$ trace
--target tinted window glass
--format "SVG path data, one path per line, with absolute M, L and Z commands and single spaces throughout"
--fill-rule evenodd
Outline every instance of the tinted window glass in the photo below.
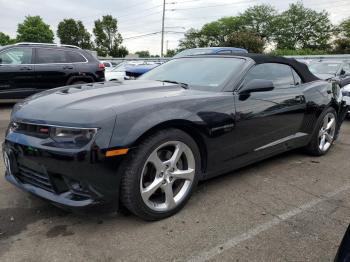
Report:
M 294 80 L 290 66 L 282 64 L 272 63 L 268 63 L 264 64 L 260 64 L 251 69 L 248 73 L 246 77 L 246 82 L 248 82 L 254 79 L 259 79 L 272 80 L 276 88 L 288 88 L 292 86 L 294 86 Z
M 9 50 L 8 50 L 1 53 L 0 56 L 0 64 L 16 65 L 23 64 L 31 64 L 32 62 L 32 49 L 30 48 L 14 48 Z
M 38 64 L 57 63 L 65 63 L 69 62 L 67 60 L 65 51 L 61 50 L 49 49 L 48 49 L 41 48 L 37 49 L 37 56 L 36 63 Z
M 290 70 L 292 70 L 295 82 L 295 85 L 299 85 L 303 83 L 303 82 L 298 73 L 293 69 Z
M 86 62 L 86 60 L 82 55 L 77 52 L 71 51 L 66 51 L 67 58 L 69 62 L 74 63 L 82 62 Z
M 336 73 L 339 69 L 341 65 L 341 63 L 331 62 L 318 62 L 310 64 L 309 68 L 312 73 L 317 74 L 336 74 Z
M 239 73 L 245 63 L 245 59 L 233 58 L 217 58 L 213 57 L 211 58 L 186 58 L 174 59 L 153 69 L 139 78 L 142 79 L 164 81 L 164 80 L 180 82 L 188 84 L 190 88 L 211 91 L 221 91 L 221 85 L 235 72 L 235 76 L 239 77 Z
M 343 68 L 344 74 L 348 75 L 349 73 L 350 75 L 350 64 L 345 64 Z

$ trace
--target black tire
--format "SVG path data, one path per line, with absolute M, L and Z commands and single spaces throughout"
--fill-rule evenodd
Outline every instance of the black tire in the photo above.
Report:
M 307 153 L 314 156 L 318 156 L 325 155 L 330 149 L 335 139 L 334 138 L 332 142 L 328 149 L 324 151 L 320 149 L 319 144 L 319 133 L 323 125 L 323 121 L 326 115 L 330 113 L 334 115 L 336 123 L 337 123 L 338 117 L 337 119 L 337 114 L 334 108 L 330 107 L 329 107 L 320 115 L 317 121 L 315 130 L 314 131 L 312 135 L 311 139 L 309 143 L 305 148 Z M 335 136 L 337 132 L 338 124 L 336 124 L 335 129 Z
M 197 144 L 188 134 L 180 130 L 171 128 L 159 131 L 147 137 L 138 145 L 136 149 L 132 151 L 126 160 L 123 166 L 119 171 L 121 176 L 121 200 L 123 205 L 130 211 L 137 216 L 145 220 L 152 221 L 159 220 L 170 216 L 176 213 L 183 208 L 183 207 L 189 199 L 198 182 L 198 179 L 200 175 L 200 169 L 201 165 L 200 154 Z M 150 209 L 143 200 L 141 194 L 140 185 L 143 168 L 149 156 L 161 145 L 170 141 L 179 141 L 185 144 L 189 147 L 193 154 L 195 162 L 195 173 L 193 181 L 182 201 L 176 205 L 173 209 L 166 211 L 157 211 Z

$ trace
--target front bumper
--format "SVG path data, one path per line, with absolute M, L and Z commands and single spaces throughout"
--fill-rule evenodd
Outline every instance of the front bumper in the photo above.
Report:
M 102 152 L 95 146 L 88 150 L 85 149 L 77 152 L 67 152 L 64 150 L 50 150 L 46 148 L 34 147 L 30 146 L 30 138 L 27 137 L 26 144 L 14 142 L 7 140 L 3 143 L 3 151 L 6 169 L 5 177 L 9 182 L 22 189 L 56 204 L 70 208 L 89 208 L 97 205 L 113 203 L 113 207 L 118 207 L 119 190 L 120 178 L 117 172 L 118 167 L 122 159 L 120 157 L 112 158 L 105 158 Z

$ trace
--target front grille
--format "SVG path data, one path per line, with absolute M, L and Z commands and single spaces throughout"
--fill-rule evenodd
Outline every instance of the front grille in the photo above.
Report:
M 41 125 L 31 124 L 16 122 L 17 123 L 12 123 L 12 128 L 14 132 L 18 133 L 27 134 L 25 135 L 41 138 L 48 138 L 50 133 L 50 127 Z
M 21 165 L 18 166 L 19 171 L 16 175 L 17 178 L 23 183 L 31 184 L 32 185 L 43 189 L 51 192 L 55 192 L 52 184 L 50 181 L 50 179 L 47 174 L 43 173 L 40 173 L 29 168 Z

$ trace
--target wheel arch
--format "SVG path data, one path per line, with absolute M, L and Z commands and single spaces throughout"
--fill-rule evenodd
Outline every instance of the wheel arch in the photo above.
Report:
M 72 76 L 68 79 L 67 84 L 68 85 L 70 85 L 76 81 L 86 81 L 90 83 L 95 82 L 95 80 L 92 76 L 86 75 L 82 76 Z
M 201 162 L 201 167 L 202 175 L 206 171 L 207 165 L 207 148 L 204 136 L 201 128 L 189 120 L 178 119 L 176 120 L 172 120 L 161 122 L 150 128 L 143 133 L 136 139 L 132 145 L 132 147 L 137 147 L 141 142 L 143 140 L 147 137 L 161 130 L 172 128 L 178 129 L 186 133 L 194 140 L 197 145 L 200 152 Z

